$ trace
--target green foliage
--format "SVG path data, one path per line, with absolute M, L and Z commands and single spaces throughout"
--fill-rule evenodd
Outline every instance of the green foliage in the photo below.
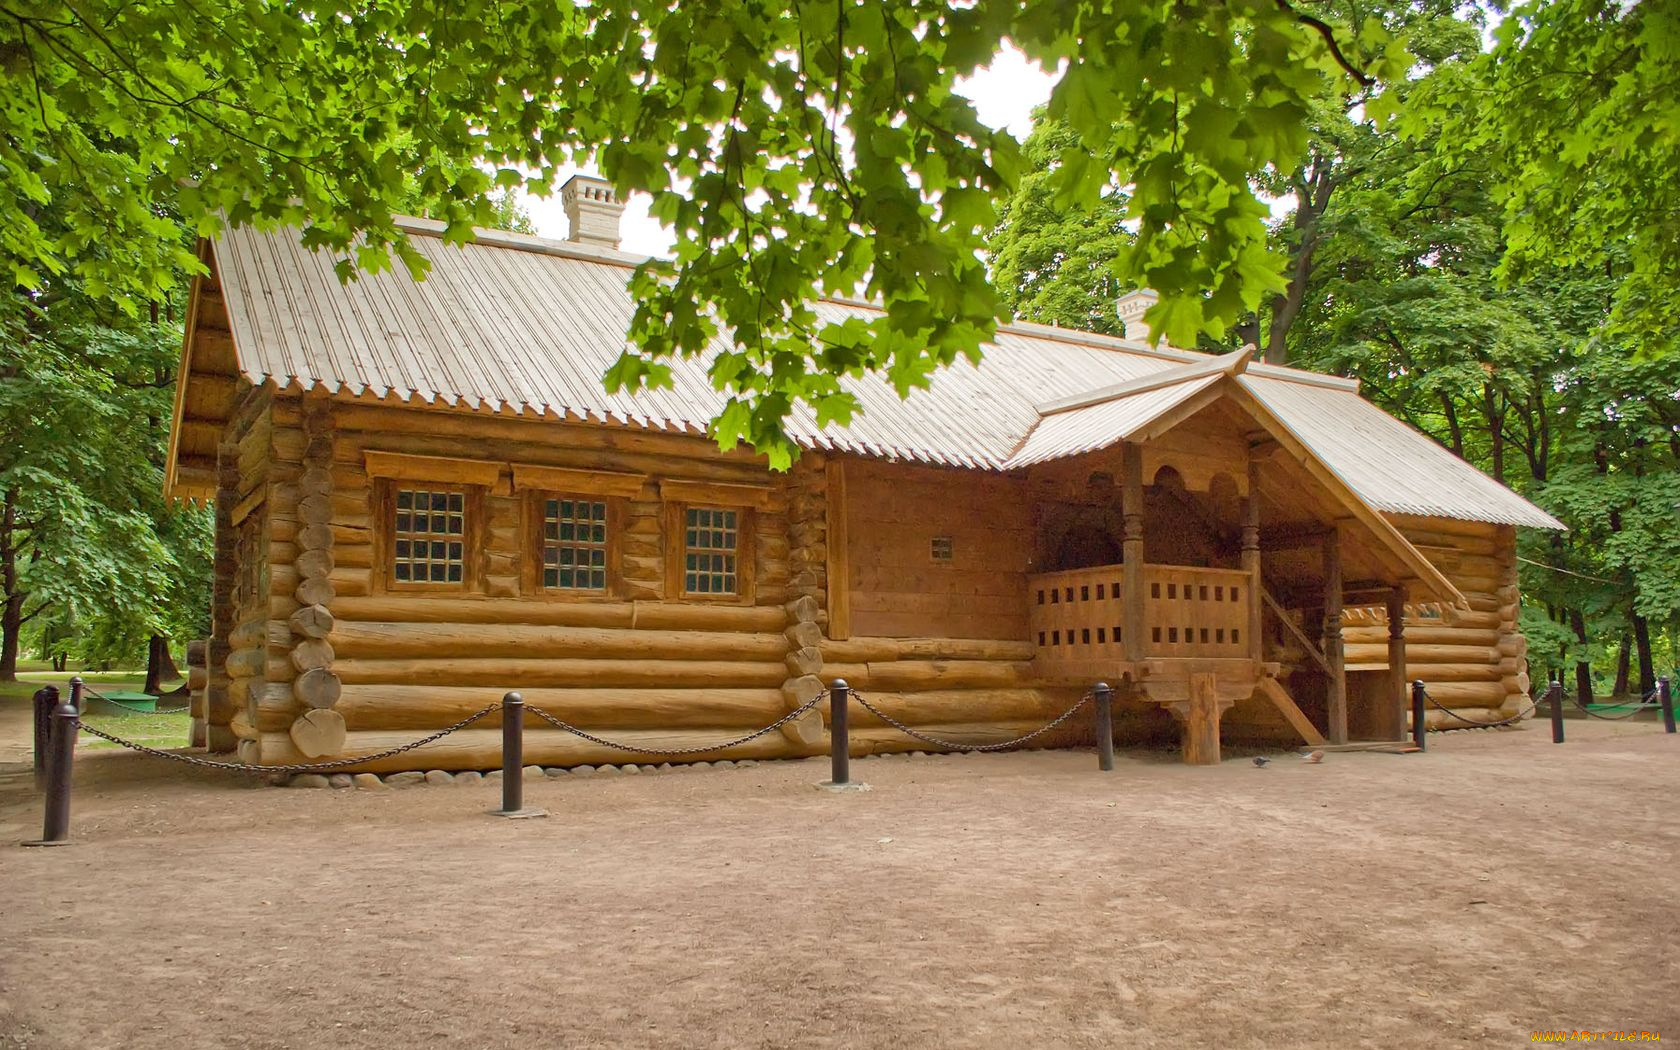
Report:
M 0 340 L 5 366 L 0 381 L 0 511 L 0 590 L 31 634 L 74 639 L 70 655 L 97 661 L 143 658 L 145 642 L 154 633 L 179 639 L 203 634 L 208 603 L 210 524 L 206 511 L 165 506 L 162 496 L 162 466 L 182 328 L 171 321 L 129 318 L 71 292 L 48 303 L 14 297 L 6 303 Z
M 960 4 L 942 0 L 817 0 L 794 9 L 753 0 L 706 4 L 509 5 L 476 0 L 282 4 L 210 0 L 191 12 L 153 0 L 99 0 L 73 8 L 43 0 L 0 22 L 0 79 L 9 134 L 0 140 L 0 229 L 16 282 L 30 288 L 67 275 L 130 309 L 159 297 L 174 269 L 190 266 L 159 206 L 176 196 L 188 224 L 205 233 L 218 221 L 303 224 L 307 242 L 338 253 L 344 277 L 399 259 L 418 274 L 425 264 L 390 219 L 415 190 L 458 239 L 496 218 L 487 190 L 520 186 L 546 193 L 561 165 L 592 157 L 621 193 L 649 191 L 654 214 L 676 230 L 677 259 L 638 274 L 633 354 L 616 364 L 608 380 L 623 387 L 663 381 L 669 355 L 698 352 L 726 332 L 711 374 L 733 397 L 715 427 L 723 444 L 745 438 L 786 464 L 782 419 L 801 400 L 825 420 L 847 418 L 857 407 L 837 379 L 873 368 L 904 392 L 924 384 L 937 365 L 977 354 L 1002 309 L 980 256 L 1000 200 L 1018 185 L 1020 144 L 984 126 L 954 86 L 1010 41 L 1046 66 L 1069 63 L 1048 110 L 1071 134 L 1048 188 L 1060 202 L 1091 208 L 1111 185 L 1131 186 L 1126 211 L 1137 235 L 1115 262 L 1118 279 L 1164 293 L 1151 322 L 1179 341 L 1222 330 L 1281 282 L 1249 173 L 1300 164 L 1311 100 L 1347 78 L 1329 41 L 1340 39 L 1372 76 L 1395 77 L 1409 61 L 1378 26 L 1344 27 L 1340 35 L 1277 0 L 1243 0 L 1217 5 L 1065 3 Z M 807 305 L 815 296 L 861 292 L 881 300 L 883 313 L 870 321 L 821 324 Z M 58 230 L 37 221 L 47 207 L 64 218 Z
M 1474 156 L 1487 163 L 1488 185 L 1502 209 L 1508 249 L 1500 270 L 1502 277 L 1516 279 L 1557 266 L 1615 267 L 1623 277 L 1613 299 L 1615 328 L 1635 340 L 1660 337 L 1674 325 L 1673 297 L 1680 284 L 1680 126 L 1675 114 L 1680 92 L 1680 6 L 1662 2 L 1622 3 L 1611 0 L 1531 0 L 1515 5 L 1497 27 L 1495 47 L 1470 62 L 1446 66 L 1406 119 L 1409 132 L 1430 144 L 1449 164 Z
M 1133 239 L 1125 224 L 1127 195 L 1110 186 L 1091 208 L 1059 207 L 1050 184 L 1064 154 L 1077 148 L 1077 138 L 1064 126 L 1041 115 L 1023 146 L 1024 171 L 1017 188 L 1002 208 L 999 222 L 987 238 L 993 278 L 1004 305 L 1014 314 L 1032 321 L 1118 335 L 1123 331 L 1114 310 L 1117 297 L 1129 289 L 1119 281 L 1114 264 L 1130 246 Z

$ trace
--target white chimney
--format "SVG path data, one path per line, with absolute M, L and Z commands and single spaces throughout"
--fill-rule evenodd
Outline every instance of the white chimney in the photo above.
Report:
M 1125 338 L 1138 341 L 1149 342 L 1149 327 L 1143 320 L 1144 313 L 1158 302 L 1159 295 L 1151 289 L 1138 289 L 1120 296 L 1117 302 L 1117 315 L 1122 324 Z
M 620 221 L 625 205 L 618 200 L 610 183 L 596 177 L 579 174 L 571 177 L 561 188 L 562 203 L 569 225 L 567 241 L 618 249 L 620 241 Z

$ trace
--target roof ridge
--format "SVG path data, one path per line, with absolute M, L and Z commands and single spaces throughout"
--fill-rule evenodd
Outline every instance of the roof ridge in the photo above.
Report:
M 1245 372 L 1255 349 L 1254 344 L 1247 344 L 1239 350 L 1198 362 L 1192 362 L 1108 386 L 1035 405 L 1035 411 L 1042 417 L 1092 406 L 1213 375 L 1224 374 L 1234 376 Z

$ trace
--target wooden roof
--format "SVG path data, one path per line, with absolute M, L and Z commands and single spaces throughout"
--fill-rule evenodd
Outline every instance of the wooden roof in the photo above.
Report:
M 711 354 L 672 363 L 672 388 L 608 395 L 599 378 L 622 351 L 634 307 L 626 283 L 640 256 L 489 230 L 460 248 L 442 243 L 439 224 L 407 219 L 404 224 L 433 266 L 427 279 L 415 283 L 401 268 L 340 283 L 331 257 L 304 249 L 295 230 L 232 229 L 204 248 L 215 273 L 195 286 L 170 463 L 171 491 L 202 496 L 204 455 L 214 451 L 213 420 L 225 417 L 234 380 L 381 401 L 436 403 L 485 411 L 702 433 L 724 401 L 705 372 Z M 1001 327 L 979 366 L 962 361 L 939 371 L 930 387 L 901 400 L 884 378 L 872 375 L 843 380 L 863 409 L 850 425 L 818 428 L 813 414 L 801 407 L 790 420 L 790 432 L 801 445 L 884 458 L 989 470 L 1012 469 L 1026 453 L 1037 462 L 1126 438 L 1132 410 L 1166 411 L 1230 372 L 1218 358 L 1088 333 L 1018 323 Z M 1367 504 L 1379 511 L 1561 529 L 1557 520 L 1362 398 L 1354 381 L 1246 361 L 1235 380 Z M 873 312 L 868 304 L 827 299 L 814 307 L 825 322 Z

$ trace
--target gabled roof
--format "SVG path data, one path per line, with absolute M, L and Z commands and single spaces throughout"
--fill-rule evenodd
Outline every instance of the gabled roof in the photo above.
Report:
M 429 277 L 416 283 L 400 268 L 341 284 L 329 256 L 304 249 L 295 230 L 229 229 L 210 248 L 225 307 L 238 371 L 251 382 L 383 401 L 441 403 L 474 409 L 702 433 L 724 402 L 705 372 L 712 353 L 673 363 L 671 388 L 608 395 L 600 377 L 622 351 L 634 307 L 626 285 L 638 255 L 485 230 L 474 244 L 450 247 L 437 237 L 441 224 L 406 219 L 417 249 L 432 263 Z M 811 411 L 799 408 L 789 422 L 792 436 L 807 447 L 934 464 L 998 471 L 1080 452 L 1118 429 L 1121 441 L 1140 415 L 1150 419 L 1181 405 L 1230 371 L 1220 358 L 1070 330 L 1018 323 L 1000 328 L 979 366 L 961 360 L 939 372 L 930 387 L 901 400 L 885 379 L 871 375 L 843 380 L 863 409 L 850 425 L 819 428 Z M 1237 380 L 1361 498 L 1379 511 L 1557 528 L 1555 519 L 1361 398 L 1354 381 L 1245 361 Z M 873 313 L 866 303 L 827 300 L 814 305 L 823 321 Z

